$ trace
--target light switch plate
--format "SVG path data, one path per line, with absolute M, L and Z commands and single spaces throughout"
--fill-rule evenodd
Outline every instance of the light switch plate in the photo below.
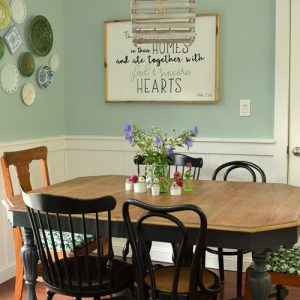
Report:
M 250 99 L 244 99 L 240 100 L 240 116 L 245 117 L 249 117 L 251 114 L 251 103 Z

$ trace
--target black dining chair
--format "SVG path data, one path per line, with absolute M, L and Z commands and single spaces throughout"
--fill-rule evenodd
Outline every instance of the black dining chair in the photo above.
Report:
M 47 300 L 52 299 L 55 293 L 73 297 L 80 299 L 83 297 L 91 297 L 95 299 L 116 293 L 132 287 L 133 281 L 133 277 L 132 266 L 125 262 L 115 259 L 112 247 L 111 228 L 111 211 L 116 207 L 116 200 L 111 196 L 107 196 L 95 199 L 81 200 L 62 196 L 33 193 L 27 193 L 23 191 L 22 194 L 26 207 L 37 245 L 39 255 L 43 268 L 43 280 L 47 289 Z M 83 236 L 85 251 L 79 255 L 75 252 L 73 257 L 68 257 L 66 250 L 66 242 L 62 234 L 63 230 L 70 232 L 70 241 L 75 247 L 75 232 L 81 232 Z M 88 240 L 92 234 L 97 240 L 97 248 L 95 253 L 90 254 L 88 250 Z M 103 253 L 102 249 L 103 237 L 106 237 L 105 242 L 107 242 L 107 254 Z M 59 231 L 59 242 L 55 240 L 54 231 Z M 58 251 L 63 251 L 63 257 L 59 258 Z M 48 230 L 50 238 L 45 237 Z M 102 222 L 104 216 L 107 220 Z
M 219 175 L 224 181 L 227 181 L 229 176 L 231 172 L 235 170 L 242 169 L 247 171 L 250 175 L 251 181 L 256 182 L 258 179 L 265 184 L 266 180 L 266 176 L 263 170 L 257 165 L 251 162 L 245 161 L 231 161 L 221 165 L 214 171 L 212 176 L 212 180 L 217 180 Z M 216 250 L 208 247 L 206 250 L 207 252 L 212 253 L 218 255 L 219 271 L 221 281 L 224 281 L 224 256 L 237 256 L 237 281 L 236 294 L 237 298 L 242 298 L 242 279 L 243 259 L 243 255 L 250 251 L 238 249 L 233 251 L 227 250 L 222 249 L 224 248 L 219 248 Z
M 205 243 L 207 228 L 207 222 L 205 214 L 199 207 L 189 204 L 173 206 L 156 206 L 150 205 L 135 199 L 129 199 L 123 203 L 123 216 L 133 253 L 132 257 L 135 275 L 135 283 L 137 299 L 141 300 L 148 299 L 216 299 L 217 296 L 221 289 L 218 277 L 215 273 L 202 267 L 203 265 L 202 261 L 205 250 Z M 151 223 L 151 219 L 161 219 L 161 223 L 166 223 L 170 225 L 175 233 L 169 236 L 171 241 L 180 244 L 178 255 L 174 264 L 165 266 L 152 264 L 148 242 L 153 239 L 155 240 L 163 233 L 154 229 L 151 230 L 147 224 Z M 182 264 L 187 245 L 191 243 L 196 245 L 193 254 L 192 264 L 188 265 Z M 200 226 L 190 231 L 185 225 L 182 216 L 186 218 L 194 218 Z M 137 208 L 141 210 L 139 216 L 134 215 L 134 223 L 132 220 L 132 211 L 137 211 L 130 208 Z M 192 241 L 193 237 L 197 241 Z

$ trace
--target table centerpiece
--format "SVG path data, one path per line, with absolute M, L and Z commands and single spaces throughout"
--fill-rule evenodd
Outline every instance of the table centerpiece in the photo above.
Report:
M 169 170 L 168 166 L 173 163 L 173 154 L 176 147 L 187 147 L 188 150 L 192 146 L 194 141 L 193 138 L 198 135 L 198 129 L 196 125 L 193 129 L 185 129 L 178 135 L 174 127 L 171 134 L 164 133 L 160 128 L 153 126 L 150 131 L 145 131 L 135 124 L 126 123 L 123 127 L 125 138 L 132 146 L 136 146 L 138 150 L 137 156 L 144 156 L 144 164 L 149 166 L 145 169 L 152 170 L 151 174 L 152 180 L 157 179 L 159 180 L 160 193 L 168 193 L 168 175 Z

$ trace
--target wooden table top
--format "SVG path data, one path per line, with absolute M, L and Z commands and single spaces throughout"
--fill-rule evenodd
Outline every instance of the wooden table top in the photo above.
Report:
M 116 221 L 122 221 L 122 204 L 126 199 L 133 198 L 155 205 L 175 205 L 185 203 L 189 203 L 197 205 L 205 212 L 208 222 L 208 229 L 253 233 L 300 226 L 300 188 L 284 184 L 261 183 L 224 181 L 204 181 L 206 180 L 193 181 L 193 192 L 185 192 L 180 196 L 172 196 L 168 194 L 162 194 L 156 197 L 152 196 L 150 190 L 146 193 L 135 193 L 132 191 L 125 191 L 125 176 L 112 176 L 98 176 L 80 177 L 37 190 L 39 192 L 68 196 L 83 199 L 95 198 L 107 195 L 111 195 L 115 197 L 117 201 L 116 209 L 112 213 L 112 219 Z M 21 197 L 15 197 L 11 199 L 8 199 L 11 211 L 25 211 L 25 206 Z M 195 227 L 195 220 L 190 216 L 181 215 L 182 219 L 188 226 Z M 141 213 L 137 209 L 136 213 L 137 217 Z

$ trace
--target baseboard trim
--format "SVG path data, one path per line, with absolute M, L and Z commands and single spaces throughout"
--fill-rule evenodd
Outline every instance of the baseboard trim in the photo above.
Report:
M 4 265 L 4 266 L 0 268 L 0 284 L 7 281 L 8 280 L 14 277 L 15 277 L 16 271 L 15 263 L 9 263 L 11 264 Z
M 164 243 L 153 244 L 151 251 L 151 257 L 153 261 L 171 262 L 172 254 L 171 245 Z M 233 256 L 224 256 L 224 269 L 230 271 L 236 271 L 236 258 Z M 217 256 L 209 253 L 206 253 L 206 267 L 214 269 L 219 269 Z M 122 256 L 122 250 L 125 244 L 125 240 L 121 239 L 113 239 L 113 246 L 114 252 L 116 256 Z M 252 260 L 250 256 L 245 255 L 243 259 L 243 272 L 245 272 L 246 268 L 251 264 Z M 131 257 L 131 251 L 128 255 L 128 257 Z

